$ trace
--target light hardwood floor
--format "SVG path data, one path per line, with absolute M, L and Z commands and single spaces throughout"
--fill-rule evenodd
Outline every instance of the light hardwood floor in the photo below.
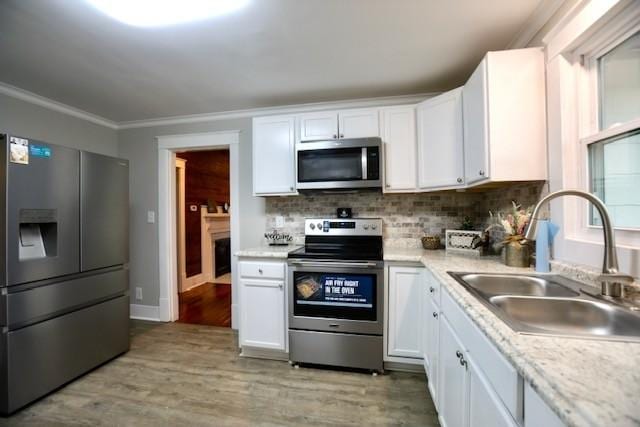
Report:
M 394 372 L 376 377 L 361 373 L 311 368 L 292 369 L 286 362 L 242 358 L 238 356 L 237 336 L 231 329 L 177 323 L 161 324 L 132 321 L 131 350 L 127 353 L 8 418 L 0 419 L 1 426 L 53 426 L 86 425 L 135 426 L 365 426 L 377 425 L 438 426 L 437 418 L 432 402 L 428 397 L 424 375 Z

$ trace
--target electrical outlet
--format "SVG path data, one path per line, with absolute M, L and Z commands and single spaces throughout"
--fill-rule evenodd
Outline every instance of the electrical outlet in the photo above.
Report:
M 283 228 L 284 226 L 284 217 L 282 216 L 276 216 L 275 219 L 275 228 Z
M 142 288 L 140 287 L 136 287 L 135 290 L 135 296 L 136 300 L 141 301 L 143 298 Z
M 151 224 L 155 223 L 155 211 L 148 211 L 147 214 L 147 221 L 150 225 Z

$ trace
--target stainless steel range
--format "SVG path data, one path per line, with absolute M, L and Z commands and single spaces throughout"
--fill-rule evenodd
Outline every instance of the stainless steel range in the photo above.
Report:
M 382 219 L 306 219 L 305 224 L 305 246 L 289 254 L 289 338 L 290 360 L 294 363 L 308 363 L 367 369 L 378 371 L 383 370 L 383 274 Z

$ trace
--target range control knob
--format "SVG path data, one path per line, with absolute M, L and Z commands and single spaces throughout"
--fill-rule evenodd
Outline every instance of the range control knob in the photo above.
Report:
M 311 223 L 309 226 L 311 229 L 312 230 L 316 229 L 315 228 L 315 224 Z
M 318 223 L 317 226 L 318 229 L 322 229 L 322 223 Z
M 368 230 L 369 229 L 369 225 L 368 224 L 364 224 L 363 226 L 364 230 Z

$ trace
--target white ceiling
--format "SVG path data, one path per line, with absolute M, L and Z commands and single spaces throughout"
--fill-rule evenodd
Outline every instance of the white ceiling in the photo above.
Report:
M 81 0 L 1 0 L 0 5 L 0 81 L 118 122 L 163 117 L 313 102 L 442 91 L 462 84 L 486 51 L 504 49 L 520 30 L 539 4 L 539 0 L 254 0 L 240 12 L 196 23 L 164 28 L 146 29 L 127 26 L 101 14 Z

